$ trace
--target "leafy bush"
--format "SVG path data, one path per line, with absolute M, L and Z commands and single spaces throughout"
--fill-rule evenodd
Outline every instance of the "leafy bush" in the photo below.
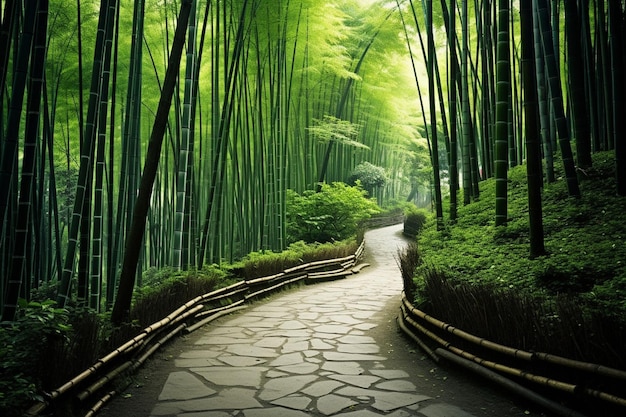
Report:
M 309 243 L 318 242 L 322 243 L 342 240 L 356 235 L 358 223 L 381 210 L 376 203 L 366 197 L 366 193 L 360 186 L 350 186 L 344 183 L 336 182 L 331 184 L 323 184 L 319 192 L 306 191 L 301 195 L 291 190 L 287 190 L 287 228 L 288 242 L 292 243 L 301 240 Z
M 42 400 L 38 394 L 42 388 L 43 382 L 41 377 L 50 371 L 49 367 L 54 360 L 51 355 L 68 343 L 71 327 L 67 325 L 68 321 L 68 313 L 66 309 L 55 308 L 55 302 L 50 300 L 42 302 L 34 302 L 28 303 L 21 299 L 17 319 L 12 322 L 3 322 L 0 328 L 0 414 L 4 416 L 22 416 L 25 408 L 35 401 Z
M 349 184 L 356 185 L 358 181 L 371 195 L 374 189 L 384 186 L 387 181 L 387 176 L 384 168 L 379 166 L 374 165 L 368 162 L 363 162 L 355 167 L 351 173 L 349 179 Z
M 404 234 L 411 236 L 416 236 L 419 234 L 426 223 L 429 214 L 426 210 L 417 208 L 416 206 L 405 208 Z

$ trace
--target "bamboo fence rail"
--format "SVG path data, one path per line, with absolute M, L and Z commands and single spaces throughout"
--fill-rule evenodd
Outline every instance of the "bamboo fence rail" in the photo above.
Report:
M 312 262 L 290 268 L 278 274 L 250 280 L 245 280 L 194 298 L 181 306 L 167 316 L 145 328 L 136 336 L 98 360 L 88 368 L 59 387 L 45 395 L 45 400 L 35 404 L 28 410 L 26 416 L 37 416 L 47 411 L 54 403 L 66 398 L 72 398 L 82 404 L 99 395 L 91 404 L 85 406 L 86 412 L 85 416 L 92 416 L 120 390 L 113 386 L 130 373 L 134 372 L 153 354 L 169 340 L 183 332 L 188 333 L 223 316 L 247 307 L 246 303 L 271 294 L 291 285 L 299 283 L 312 283 L 324 280 L 339 279 L 359 272 L 364 265 L 358 263 L 364 252 L 364 242 L 362 242 L 354 254 L 346 257 Z M 208 305 L 222 305 L 216 308 L 207 308 Z
M 597 364 L 583 362 L 541 352 L 530 352 L 496 343 L 463 331 L 439 320 L 414 307 L 403 292 L 398 324 L 401 330 L 417 343 L 433 360 L 438 361 L 443 358 L 493 380 L 509 377 L 513 378 L 519 382 L 509 381 L 504 385 L 516 392 L 562 416 L 581 416 L 583 415 L 530 392 L 522 383 L 538 391 L 557 392 L 577 401 L 581 400 L 580 396 L 597 400 L 610 407 L 626 412 L 626 400 L 624 390 L 626 386 L 626 371 Z M 616 392 L 606 392 L 609 388 Z

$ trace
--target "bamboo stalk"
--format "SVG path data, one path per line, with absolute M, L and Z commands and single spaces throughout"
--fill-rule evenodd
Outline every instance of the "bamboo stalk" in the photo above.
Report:
M 87 412 L 84 417 L 91 417 L 95 416 L 100 409 L 111 399 L 117 394 L 117 390 L 113 390 L 109 392 L 95 403 Z
M 550 354 L 549 353 L 535 352 L 535 355 L 537 359 L 550 363 L 556 364 L 561 366 L 579 370 L 599 375 L 611 377 L 619 379 L 626 380 L 626 372 L 621 370 L 616 369 L 593 363 L 589 363 L 570 359 Z
M 441 348 L 436 348 L 435 353 L 448 360 L 454 363 L 472 371 L 480 375 L 517 394 L 556 413 L 561 416 L 574 417 L 586 417 L 577 412 L 567 408 L 536 393 L 480 365 L 468 360 L 457 356 Z
M 142 355 L 137 359 L 133 362 L 132 369 L 133 371 L 140 367 L 144 362 L 162 346 L 168 341 L 187 327 L 188 326 L 184 323 L 178 326 L 173 330 L 168 333 L 167 335 L 160 339 Z
M 258 297 L 260 295 L 271 292 L 286 285 L 291 284 L 306 278 L 306 275 L 299 275 L 292 279 L 285 281 L 264 289 L 245 295 L 245 300 L 247 301 L 254 298 Z
M 133 362 L 130 360 L 125 362 L 121 365 L 106 374 L 97 381 L 84 390 L 79 393 L 77 397 L 81 402 L 86 399 L 109 382 L 122 373 L 126 370 L 132 367 Z
M 346 271 L 342 270 L 340 271 L 333 271 L 316 273 L 308 274 L 306 278 L 306 282 L 326 281 L 343 278 L 353 274 L 351 270 Z
M 397 323 L 401 330 L 413 340 L 417 343 L 420 348 L 436 363 L 440 362 L 439 361 L 439 357 L 412 331 L 404 324 L 403 316 L 397 316 Z
M 203 311 L 195 315 L 195 318 L 198 319 L 203 317 L 209 315 L 231 309 L 232 308 L 238 306 L 240 306 L 246 301 L 242 299 L 236 302 L 231 303 L 228 305 L 221 307 Z M 240 308 L 247 308 L 247 306 L 243 306 Z M 194 326 L 189 326 L 192 327 Z
M 239 288 L 240 287 L 245 287 L 247 282 L 243 281 L 239 281 L 239 282 L 223 288 L 207 293 L 201 296 L 202 300 L 202 301 L 206 301 L 208 299 L 213 297 L 217 297 L 222 295 L 225 293 L 232 294 L 228 291 L 231 291 Z
M 403 302 L 409 312 L 414 315 L 421 318 L 438 327 L 471 342 L 490 349 L 519 358 L 531 361 L 539 360 L 569 368 L 604 376 L 607 376 L 620 379 L 626 379 L 626 372 L 621 370 L 616 369 L 597 364 L 578 361 L 546 353 L 536 352 L 532 353 L 494 343 L 462 331 L 446 323 L 440 321 L 415 308 L 411 304 L 403 292 Z
M 147 333 L 141 333 L 141 334 L 130 340 L 94 363 L 94 364 L 81 373 L 50 393 L 50 399 L 54 400 L 67 391 L 87 378 L 92 375 L 104 365 L 109 362 L 120 354 L 134 349 L 139 346 L 141 340 L 147 336 Z
M 247 308 L 247 306 L 243 305 L 232 305 L 227 309 L 222 310 L 186 328 L 185 330 L 188 334 L 194 331 L 208 323 L 218 318 L 231 313 Z M 237 304 L 242 304 L 245 300 L 240 300 Z

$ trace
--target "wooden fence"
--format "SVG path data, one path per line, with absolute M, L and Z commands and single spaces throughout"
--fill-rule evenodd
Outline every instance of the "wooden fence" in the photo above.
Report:
M 538 393 L 547 392 L 549 397 L 562 398 L 569 402 L 583 404 L 598 411 L 598 407 L 605 407 L 619 415 L 626 415 L 626 401 L 624 391 L 626 387 L 626 371 L 595 364 L 578 361 L 546 353 L 530 352 L 496 343 L 476 336 L 437 319 L 415 308 L 403 292 L 401 310 L 398 320 L 399 327 L 423 349 L 433 360 L 438 361 L 442 358 L 495 381 L 560 416 L 584 417 L 584 415 L 565 407 L 557 401 L 551 400 Z
M 278 274 L 265 277 L 242 281 L 197 297 L 189 301 L 162 319 L 145 328 L 136 336 L 98 360 L 85 370 L 51 392 L 47 393 L 44 401 L 33 405 L 27 412 L 26 416 L 38 416 L 50 409 L 56 402 L 73 400 L 78 401 L 81 407 L 88 410 L 85 417 L 95 415 L 107 401 L 118 393 L 113 387 L 121 378 L 134 372 L 153 354 L 171 339 L 181 334 L 189 333 L 218 318 L 244 308 L 253 300 L 267 296 L 284 288 L 299 283 L 309 283 L 342 278 L 359 272 L 364 264 L 357 265 L 364 251 L 363 241 L 354 254 L 347 257 L 313 262 L 290 268 Z

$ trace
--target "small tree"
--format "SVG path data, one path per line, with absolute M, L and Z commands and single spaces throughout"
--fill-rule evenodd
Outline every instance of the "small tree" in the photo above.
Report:
M 370 196 L 373 196 L 374 190 L 385 185 L 387 181 L 386 173 L 384 168 L 379 166 L 374 165 L 368 162 L 363 162 L 355 167 L 355 168 L 351 173 L 349 179 L 349 184 L 355 185 L 359 181 L 363 188 L 367 191 Z
M 306 191 L 301 195 L 291 190 L 287 190 L 287 231 L 289 244 L 300 240 L 310 243 L 317 242 L 322 243 L 337 240 L 342 240 L 355 235 L 357 231 L 357 226 L 360 221 L 368 218 L 373 214 L 380 212 L 378 205 L 373 201 L 367 198 L 366 193 L 360 186 L 352 186 L 339 182 L 335 182 L 331 184 L 322 184 L 319 192 Z

